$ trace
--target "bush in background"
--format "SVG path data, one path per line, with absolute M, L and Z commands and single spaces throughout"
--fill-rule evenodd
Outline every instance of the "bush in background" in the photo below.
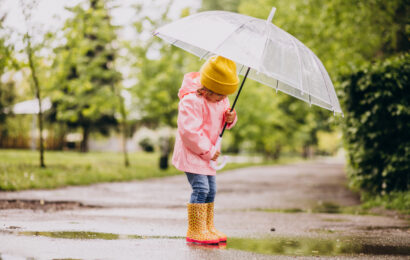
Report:
M 404 191 L 409 190 L 410 184 L 410 54 L 408 53 L 370 65 L 366 68 L 362 69 L 343 78 L 341 101 L 344 106 L 345 115 L 344 136 L 348 159 L 349 167 L 348 171 L 350 180 L 353 187 L 373 193 L 388 193 L 392 191 Z

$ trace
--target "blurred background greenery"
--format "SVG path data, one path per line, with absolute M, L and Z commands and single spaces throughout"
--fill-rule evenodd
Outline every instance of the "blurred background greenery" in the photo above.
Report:
M 133 1 L 126 10 L 132 13 L 126 27 L 122 24 L 113 22 L 116 16 L 121 16 L 121 0 L 84 0 L 66 5 L 67 17 L 63 19 L 60 27 L 46 30 L 33 18 L 42 6 L 40 0 L 14 3 L 24 19 L 26 29 L 17 32 L 8 22 L 8 5 L 11 1 L 0 2 L 0 149 L 36 149 L 40 151 L 40 166 L 54 168 L 49 175 L 64 172 L 56 165 L 70 165 L 69 156 L 52 150 L 82 152 L 107 150 L 111 152 L 122 152 L 123 168 L 138 165 L 135 151 L 154 152 L 159 159 L 158 167 L 167 171 L 176 125 L 178 101 L 177 94 L 184 73 L 198 70 L 203 61 L 152 36 L 153 30 L 163 24 L 199 11 L 214 10 L 226 10 L 266 19 L 272 6 L 278 8 L 273 23 L 296 37 L 313 51 L 323 62 L 336 88 L 346 118 L 336 117 L 330 112 L 307 104 L 253 81 L 247 82 L 236 108 L 240 120 L 235 128 L 227 132 L 223 146 L 224 152 L 239 155 L 256 155 L 267 161 L 296 156 L 308 158 L 320 155 L 333 156 L 346 152 L 349 179 L 352 188 L 376 196 L 395 192 L 406 197 L 410 186 L 410 158 L 409 19 L 409 3 L 405 0 L 382 1 L 378 0 L 357 1 L 351 0 L 201 0 L 185 2 L 168 0 L 146 1 Z M 1 150 L 0 174 L 14 174 L 33 171 L 34 160 L 25 161 L 28 151 L 8 151 L 19 159 L 15 161 L 8 159 L 7 150 Z M 35 103 L 22 112 L 18 106 L 22 101 L 41 99 L 42 110 Z M 41 186 L 14 186 L 0 184 L 1 189 L 16 189 Z M 133 160 L 128 159 L 131 150 Z M 101 155 L 101 163 L 107 156 Z

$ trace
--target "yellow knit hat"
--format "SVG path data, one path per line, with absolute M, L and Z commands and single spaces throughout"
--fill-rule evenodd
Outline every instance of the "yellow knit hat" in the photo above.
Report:
M 232 61 L 221 56 L 212 56 L 204 63 L 200 70 L 200 81 L 202 85 L 213 92 L 223 95 L 229 95 L 235 92 L 238 86 L 239 81 L 238 77 L 236 73 L 236 64 Z

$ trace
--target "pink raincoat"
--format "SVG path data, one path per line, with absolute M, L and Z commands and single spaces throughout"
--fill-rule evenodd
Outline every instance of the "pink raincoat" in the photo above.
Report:
M 229 102 L 228 97 L 217 103 L 208 102 L 204 97 L 197 95 L 197 90 L 201 85 L 199 80 L 200 76 L 200 72 L 193 72 L 185 74 L 183 82 L 178 94 L 180 100 L 179 104 L 178 123 L 178 131 L 175 143 L 172 161 L 173 165 L 179 170 L 186 172 L 207 175 L 215 175 L 216 171 L 209 165 L 210 160 L 214 155 L 216 151 L 215 144 L 224 125 L 225 121 L 224 115 L 226 110 L 229 109 Z M 238 119 L 235 117 L 234 123 L 228 124 L 227 129 L 232 128 Z

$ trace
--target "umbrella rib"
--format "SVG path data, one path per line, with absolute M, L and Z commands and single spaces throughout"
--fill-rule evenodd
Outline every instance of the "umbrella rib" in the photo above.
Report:
M 318 67 L 320 71 L 324 82 L 326 87 L 327 93 L 329 98 L 329 102 L 332 108 L 333 112 L 335 112 L 335 111 L 330 95 L 329 90 L 327 85 L 326 80 L 324 76 L 320 65 L 317 61 L 318 58 L 314 55 L 313 56 L 314 60 Z
M 235 33 L 240 29 L 246 25 L 247 24 L 254 20 L 255 19 L 249 19 L 247 22 L 243 23 L 232 31 L 219 45 L 215 48 L 213 52 L 216 53 L 216 52 L 225 42 L 229 37 Z
M 210 51 L 206 51 L 205 54 L 201 55 L 200 60 L 202 60 L 202 58 L 206 56 Z
M 240 70 L 239 69 L 238 74 L 240 74 L 244 66 L 242 63 Z
M 293 37 L 289 34 L 287 34 L 292 43 L 296 50 L 297 58 L 298 56 L 299 65 L 300 75 L 299 82 L 302 93 L 302 94 L 304 93 L 303 84 L 303 78 L 302 80 L 303 72 L 302 67 L 303 65 L 301 61 L 299 50 Z M 309 94 L 310 96 L 310 91 Z
M 251 20 L 247 21 L 248 22 L 242 24 L 233 30 L 219 45 L 214 49 L 213 53 L 216 53 L 217 49 L 219 49 L 221 45 L 223 45 L 226 40 L 238 30 L 243 27 L 243 26 L 253 20 Z M 212 51 L 207 50 L 205 54 L 200 57 L 200 59 L 201 59 L 207 55 L 207 54 L 211 52 Z
M 267 34 L 264 46 L 264 48 L 260 57 L 259 61 L 259 65 L 258 68 L 260 72 L 261 70 L 262 65 L 262 61 L 266 51 L 269 39 L 270 39 L 271 31 L 270 29 L 269 31 L 269 25 L 271 24 L 267 23 L 266 27 L 265 27 L 267 31 Z M 265 33 L 266 35 L 266 32 Z

